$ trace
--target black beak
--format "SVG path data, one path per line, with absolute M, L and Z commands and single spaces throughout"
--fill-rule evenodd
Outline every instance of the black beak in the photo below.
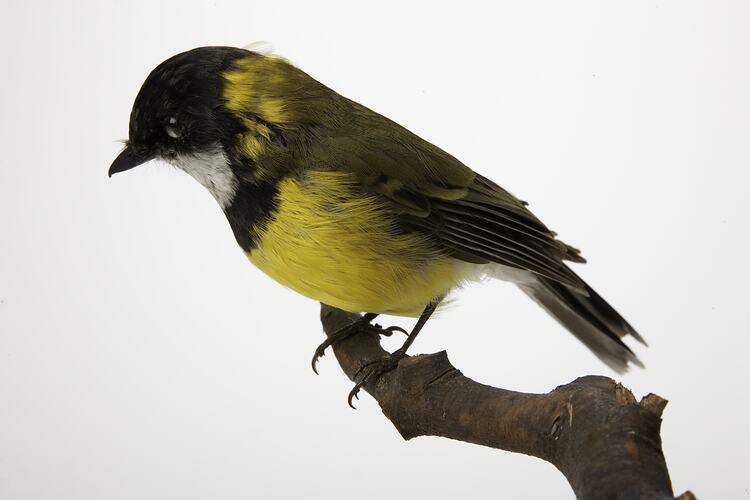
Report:
M 111 165 L 108 172 L 110 178 L 114 174 L 131 169 L 148 161 L 154 158 L 154 155 L 149 154 L 141 155 L 135 153 L 131 147 L 127 146 L 116 158 Z

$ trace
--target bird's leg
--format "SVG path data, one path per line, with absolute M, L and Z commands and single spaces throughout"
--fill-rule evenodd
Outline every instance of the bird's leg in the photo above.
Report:
M 371 331 L 384 336 L 390 336 L 394 331 L 398 331 L 407 334 L 403 328 L 396 326 L 384 328 L 377 324 L 370 324 L 378 315 L 377 313 L 365 313 L 362 317 L 332 333 L 325 341 L 318 346 L 312 359 L 312 369 L 317 375 L 316 365 L 320 357 L 324 356 L 325 352 L 327 348 L 356 334 L 367 331 Z
M 350 392 L 348 398 L 349 405 L 353 408 L 353 398 L 358 398 L 358 394 L 361 388 L 371 382 L 375 382 L 384 374 L 396 368 L 400 360 L 406 356 L 406 352 L 413 342 L 442 299 L 441 297 L 426 306 L 412 330 L 408 335 L 403 345 L 397 350 L 386 357 L 373 361 L 362 366 L 354 375 L 354 379 L 357 380 L 360 374 L 363 374 L 361 378 Z

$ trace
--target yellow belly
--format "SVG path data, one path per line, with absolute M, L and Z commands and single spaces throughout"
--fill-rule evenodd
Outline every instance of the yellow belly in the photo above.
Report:
M 254 229 L 257 246 L 247 255 L 255 265 L 278 282 L 310 298 L 348 311 L 382 313 L 406 316 L 418 316 L 426 305 L 436 298 L 444 295 L 461 281 L 460 271 L 454 260 L 439 252 L 421 235 L 399 233 L 396 229 L 392 213 L 386 203 L 375 196 L 360 193 L 349 174 L 334 172 L 309 172 L 303 180 L 288 178 L 279 183 L 278 207 L 273 217 L 263 225 Z

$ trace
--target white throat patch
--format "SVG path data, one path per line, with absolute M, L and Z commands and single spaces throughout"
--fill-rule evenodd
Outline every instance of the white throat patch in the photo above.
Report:
M 188 173 L 211 193 L 224 210 L 233 200 L 239 184 L 238 180 L 232 171 L 225 155 L 221 148 L 211 151 L 189 155 L 179 156 L 171 160 L 170 163 Z

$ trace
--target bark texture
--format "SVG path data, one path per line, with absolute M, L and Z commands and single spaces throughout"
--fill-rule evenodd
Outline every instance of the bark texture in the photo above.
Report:
M 405 439 L 428 435 L 444 437 L 538 457 L 555 465 L 567 478 L 578 499 L 629 500 L 634 499 L 674 500 L 674 495 L 662 450 L 660 434 L 661 416 L 667 401 L 652 393 L 637 401 L 631 391 L 606 376 L 584 376 L 544 394 L 522 393 L 488 386 L 469 379 L 452 365 L 444 352 L 408 357 L 402 360 L 396 369 L 363 388 L 378 401 L 383 412 Z M 334 345 L 333 351 L 343 371 L 353 382 L 362 365 L 388 355 L 381 346 L 379 336 L 369 332 L 363 332 Z M 321 320 L 327 336 L 357 319 L 359 315 L 322 305 Z M 678 500 L 690 500 L 696 497 L 687 491 Z

